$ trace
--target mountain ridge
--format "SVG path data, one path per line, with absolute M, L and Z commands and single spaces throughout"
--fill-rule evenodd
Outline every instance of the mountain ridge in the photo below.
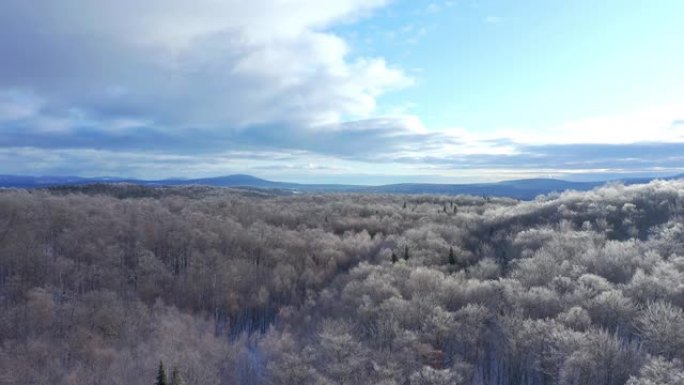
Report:
M 46 176 L 0 175 L 0 188 L 44 188 L 60 186 L 73 186 L 104 183 L 127 183 L 148 186 L 177 186 L 202 185 L 215 187 L 252 188 L 287 190 L 293 193 L 320 192 L 347 192 L 403 194 L 435 194 L 456 195 L 460 194 L 498 196 L 527 200 L 533 199 L 539 195 L 568 190 L 586 191 L 611 182 L 619 182 L 627 184 L 645 183 L 657 179 L 677 179 L 684 178 L 684 174 L 661 178 L 652 177 L 628 178 L 620 180 L 588 181 L 572 181 L 550 178 L 517 179 L 486 183 L 453 184 L 437 183 L 400 183 L 379 185 L 325 184 L 313 184 L 273 181 L 246 174 L 233 174 L 221 176 L 204 178 L 171 178 L 159 180 L 150 180 L 130 178 L 102 177 Z

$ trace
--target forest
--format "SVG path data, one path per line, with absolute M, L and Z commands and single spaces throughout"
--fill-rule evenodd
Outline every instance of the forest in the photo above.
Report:
M 161 187 L 109 184 L 43 189 L 0 189 L 0 385 L 154 385 L 162 377 L 172 385 L 374 385 L 653 385 L 684 384 L 684 180 L 659 181 L 626 186 L 614 182 L 587 192 L 569 191 L 544 195 L 530 201 L 484 196 L 357 194 L 278 194 L 273 192 L 193 186 Z

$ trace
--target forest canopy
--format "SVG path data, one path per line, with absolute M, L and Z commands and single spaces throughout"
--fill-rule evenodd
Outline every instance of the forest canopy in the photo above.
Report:
M 0 189 L 0 384 L 131 384 L 154 384 L 164 366 L 170 379 L 189 385 L 249 384 L 426 384 L 601 384 L 610 385 L 683 384 L 684 376 L 684 181 L 656 181 L 641 185 L 610 184 L 588 192 L 563 192 L 527 201 L 481 196 L 455 196 L 356 194 L 310 194 L 283 196 L 267 192 L 198 187 L 144 187 L 129 185 L 101 185 L 41 190 Z

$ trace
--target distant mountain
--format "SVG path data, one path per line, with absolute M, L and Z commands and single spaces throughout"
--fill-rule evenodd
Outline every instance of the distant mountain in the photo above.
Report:
M 281 188 L 289 186 L 289 183 L 269 181 L 249 175 L 241 174 L 234 175 L 222 176 L 217 177 L 193 179 L 170 179 L 155 181 L 145 181 L 144 184 L 167 185 L 205 185 L 219 187 L 234 187 L 238 186 L 268 188 Z
M 241 174 L 224 176 L 194 179 L 170 179 L 155 181 L 143 181 L 138 183 L 149 185 L 177 186 L 180 185 L 201 185 L 219 187 L 246 187 L 268 189 L 276 189 L 307 192 L 337 192 L 363 189 L 364 186 L 334 184 L 304 184 L 285 182 L 270 181 L 249 175 Z
M 286 190 L 292 192 L 348 192 L 371 193 L 406 194 L 436 194 L 451 195 L 464 194 L 508 197 L 525 200 L 533 199 L 539 195 L 570 190 L 587 191 L 604 184 L 609 181 L 585 182 L 577 182 L 545 178 L 512 180 L 494 183 L 458 184 L 407 183 L 372 186 L 329 184 L 305 184 L 271 181 L 244 174 L 231 175 L 209 178 L 187 179 L 146 180 L 117 178 L 89 178 L 66 176 L 44 176 L 40 177 L 8 175 L 0 175 L 0 187 L 23 188 L 41 188 L 68 185 L 80 185 L 100 183 L 127 183 L 151 186 L 176 186 L 199 185 L 221 187 L 269 189 Z M 627 184 L 646 183 L 656 178 L 633 178 L 620 181 Z M 684 178 L 684 173 L 672 177 L 660 179 L 675 179 Z
M 552 179 L 526 179 L 522 180 L 514 180 L 495 183 L 465 184 L 396 184 L 372 187 L 368 191 L 386 193 L 423 194 L 442 194 L 449 195 L 466 194 L 475 195 L 498 196 L 529 200 L 539 195 L 568 190 L 573 190 L 586 191 L 603 184 L 606 182 L 574 182 Z
M 262 187 L 270 188 L 273 187 L 281 187 L 284 185 L 288 185 L 287 183 L 270 181 L 249 175 L 241 174 L 233 175 L 210 178 L 197 179 L 189 181 L 193 184 L 202 184 L 216 186 L 239 186 Z
M 9 187 L 28 188 L 43 187 L 57 185 L 74 185 L 87 183 L 91 183 L 92 179 L 77 177 L 70 177 L 50 176 L 40 177 L 26 176 L 4 175 L 0 175 L 0 187 Z

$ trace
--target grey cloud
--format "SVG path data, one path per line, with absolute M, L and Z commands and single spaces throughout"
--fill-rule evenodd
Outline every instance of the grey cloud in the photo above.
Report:
M 215 153 L 230 150 L 262 150 L 274 149 L 311 152 L 351 159 L 363 159 L 382 156 L 390 156 L 399 151 L 426 152 L 439 149 L 446 144 L 459 144 L 459 139 L 439 133 L 419 133 L 411 130 L 402 119 L 374 119 L 324 126 L 310 127 L 295 125 L 285 122 L 279 124 L 259 125 L 243 129 L 194 127 L 181 130 L 166 129 L 156 124 L 136 126 L 122 129 L 105 129 L 117 123 L 110 120 L 96 120 L 91 118 L 70 122 L 67 130 L 45 130 L 35 127 L 36 117 L 4 123 L 3 134 L 0 138 L 0 147 L 28 147 L 52 149 L 100 149 L 112 151 L 151 151 L 182 154 L 203 153 Z
M 175 0 L 140 2 L 129 0 L 97 4 L 83 0 L 39 0 L 32 2 L 7 0 L 0 15 L 0 56 L 4 57 L 0 71 L 0 89 L 15 89 L 34 93 L 42 98 L 44 113 L 59 114 L 76 111 L 100 118 L 130 117 L 155 122 L 170 130 L 182 131 L 190 127 L 198 126 L 222 129 L 286 121 L 303 125 L 337 118 L 343 115 L 364 115 L 372 111 L 376 97 L 390 89 L 408 84 L 410 80 L 400 70 L 392 69 L 381 58 L 353 58 L 348 56 L 345 42 L 323 28 L 335 22 L 383 5 L 384 1 L 333 0 L 325 7 L 313 7 L 304 0 L 285 7 L 270 0 L 259 0 L 244 4 L 202 0 L 190 7 L 188 2 Z
M 224 172 L 231 168 L 212 168 L 217 164 L 235 164 L 241 162 L 272 162 L 247 166 L 280 169 L 306 167 L 306 156 L 325 156 L 341 161 L 383 163 L 448 170 L 471 169 L 638 169 L 677 168 L 683 164 L 684 143 L 639 143 L 624 145 L 559 145 L 529 146 L 504 137 L 479 142 L 487 147 L 515 149 L 513 155 L 459 154 L 457 150 L 469 144 L 448 133 L 415 131 L 401 118 L 369 119 L 381 94 L 410 83 L 411 79 L 379 58 L 352 57 L 345 42 L 326 28 L 338 22 L 356 17 L 384 5 L 387 1 L 331 0 L 323 8 L 314 0 L 302 0 L 285 9 L 270 0 L 256 0 L 242 4 L 201 0 L 196 5 L 183 0 L 94 2 L 83 0 L 6 0 L 0 13 L 0 143 L 4 172 L 37 171 L 81 174 L 93 170 L 115 173 L 163 172 L 164 166 L 191 173 L 203 169 Z M 675 129 L 683 123 L 679 120 L 672 122 Z
M 386 1 L 332 0 L 324 7 L 313 6 L 318 2 L 305 0 L 285 6 L 270 0 L 257 0 L 244 5 L 203 0 L 191 6 L 181 0 L 139 2 L 131 0 L 96 4 L 83 0 L 65 0 L 58 3 L 48 0 L 31 1 L 7 0 L 0 15 L 0 56 L 4 57 L 0 72 L 0 148 L 68 149 L 189 154 L 244 150 L 255 154 L 271 149 L 314 151 L 351 156 L 371 151 L 379 141 L 387 141 L 391 150 L 402 140 L 391 138 L 404 132 L 393 121 L 357 124 L 320 127 L 322 122 L 338 121 L 341 116 L 367 115 L 373 110 L 378 96 L 391 89 L 411 82 L 400 70 L 390 68 L 381 58 L 350 57 L 344 41 L 325 30 L 327 26 L 382 6 Z
M 489 175 L 498 175 L 505 180 L 506 171 L 513 170 L 520 175 L 552 175 L 556 177 L 592 179 L 625 175 L 670 175 L 684 172 L 684 143 L 650 143 L 632 145 L 610 146 L 599 145 L 541 146 L 525 147 L 530 152 L 504 156 L 483 154 L 438 156 L 396 156 L 390 153 L 379 155 L 370 151 L 364 154 L 321 157 L 316 153 L 301 150 L 287 151 L 270 151 L 263 148 L 244 149 L 210 153 L 146 151 L 100 150 L 93 149 L 16 147 L 0 148 L 0 173 L 56 174 L 133 176 L 144 177 L 207 176 L 239 172 L 251 172 L 276 179 L 290 176 L 291 180 L 309 175 L 307 180 L 315 181 L 326 180 L 331 181 L 330 172 L 341 179 L 346 175 L 366 173 L 369 178 L 383 168 L 382 163 L 406 169 L 406 175 L 420 173 L 433 175 L 428 181 L 444 181 L 443 175 L 477 172 L 481 170 Z M 647 148 L 653 153 L 638 157 Z M 362 165 L 375 165 L 376 169 Z M 311 178 L 312 170 L 317 176 Z M 343 163 L 348 161 L 364 163 Z
M 610 170 L 657 171 L 661 169 L 680 169 L 684 163 L 684 143 L 640 143 L 613 145 L 603 144 L 527 145 L 503 138 L 482 142 L 489 145 L 510 147 L 516 151 L 511 155 L 444 153 L 445 144 L 457 148 L 464 148 L 469 145 L 456 137 L 437 132 L 417 132 L 410 129 L 402 119 L 374 119 L 313 128 L 297 126 L 285 123 L 258 126 L 242 129 L 189 128 L 183 131 L 165 130 L 155 125 L 108 131 L 76 126 L 67 132 L 39 132 L 30 128 L 31 119 L 6 124 L 0 140 L 0 148 L 10 151 L 14 148 L 27 148 L 51 150 L 93 150 L 134 154 L 148 154 L 155 163 L 173 164 L 173 158 L 153 158 L 165 155 L 175 155 L 183 162 L 196 163 L 231 152 L 230 160 L 261 161 L 272 163 L 255 166 L 261 169 L 293 169 L 308 163 L 302 159 L 316 154 L 346 161 L 401 164 L 413 167 L 436 167 L 442 170 L 495 169 L 539 170 L 550 169 L 578 172 L 585 170 Z M 98 121 L 99 126 L 108 126 L 107 121 Z
M 470 168 L 505 169 L 555 169 L 568 171 L 594 169 L 643 170 L 656 170 L 660 168 L 680 169 L 684 168 L 684 143 L 634 143 L 617 145 L 603 144 L 581 144 L 527 145 L 519 144 L 515 145 L 517 153 L 508 155 L 494 154 L 453 155 L 441 157 L 432 156 L 387 158 L 382 160 L 417 164 L 429 164 L 441 166 L 447 169 Z

